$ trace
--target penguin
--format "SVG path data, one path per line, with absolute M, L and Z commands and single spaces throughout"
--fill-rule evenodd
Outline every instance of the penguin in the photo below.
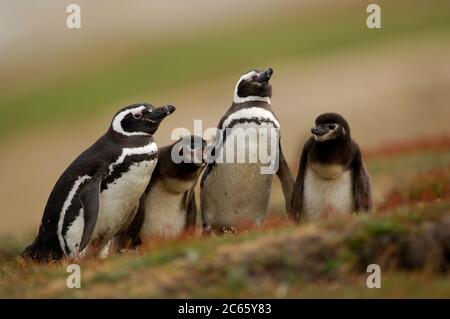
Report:
M 258 226 L 262 224 L 267 213 L 273 176 L 276 173 L 281 182 L 287 211 L 289 212 L 294 179 L 284 157 L 280 143 L 280 123 L 273 111 L 271 105 L 272 87 L 269 82 L 273 74 L 273 70 L 269 68 L 265 70 L 253 70 L 242 75 L 235 86 L 233 102 L 231 106 L 219 122 L 216 138 L 213 144 L 212 150 L 207 152 L 207 165 L 202 176 L 200 198 L 204 234 L 214 233 L 219 234 L 225 232 L 238 230 L 244 226 Z M 262 148 L 269 148 L 276 160 L 276 164 L 272 172 L 263 172 L 268 158 L 260 157 Z M 223 159 L 228 157 L 230 150 L 244 153 L 246 159 L 241 161 L 234 156 L 232 163 Z M 244 143 L 234 143 L 239 136 L 253 133 L 258 134 L 258 139 L 250 138 Z M 270 141 L 276 141 L 276 145 L 270 145 L 259 139 L 265 131 L 270 137 Z M 258 160 L 252 162 L 251 158 Z
M 293 203 L 291 217 L 294 221 L 311 220 L 327 217 L 332 217 L 338 214 L 349 214 L 355 212 L 369 212 L 372 208 L 371 183 L 369 175 L 363 162 L 361 151 L 357 143 L 352 139 L 349 125 L 343 117 L 336 113 L 325 113 L 318 116 L 315 121 L 315 127 L 311 129 L 312 136 L 308 139 L 303 148 L 299 163 L 299 167 L 292 198 Z
M 56 183 L 47 201 L 37 237 L 32 244 L 23 251 L 22 256 L 40 261 L 59 260 L 63 258 L 77 259 L 88 256 L 105 257 L 111 238 L 130 224 L 135 214 L 138 202 L 146 187 L 157 163 L 158 150 L 153 136 L 163 119 L 175 111 L 175 107 L 171 105 L 155 107 L 148 103 L 128 105 L 116 113 L 107 132 L 90 147 L 76 158 L 62 174 Z
M 207 142 L 199 136 L 187 135 L 174 143 L 159 149 L 158 161 L 149 184 L 141 198 L 137 214 L 125 233 L 116 237 L 114 241 L 115 250 L 119 251 L 123 248 L 137 247 L 155 237 L 162 238 L 174 238 L 188 231 L 195 232 L 197 217 L 197 207 L 195 197 L 195 188 L 198 179 L 205 165 L 203 152 Z

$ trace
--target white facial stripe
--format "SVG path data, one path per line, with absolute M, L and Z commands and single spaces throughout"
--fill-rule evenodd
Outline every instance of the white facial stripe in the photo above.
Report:
M 248 96 L 243 98 L 236 95 L 235 96 L 233 100 L 234 103 L 241 103 L 253 101 L 260 101 L 265 102 L 269 104 L 271 104 L 271 100 L 270 97 L 251 96 Z
M 137 114 L 143 111 L 143 110 L 147 108 L 143 105 L 138 107 L 130 109 L 125 110 L 116 115 L 114 119 L 112 124 L 113 130 L 123 135 L 128 136 L 135 136 L 150 135 L 149 133 L 143 132 L 126 132 L 123 128 L 121 124 L 122 120 L 129 114 Z
M 333 132 L 329 132 L 321 136 L 314 135 L 316 141 L 322 142 L 325 141 L 335 138 L 330 134 Z
M 242 103 L 252 101 L 260 101 L 267 102 L 269 105 L 271 102 L 270 97 L 251 96 L 243 97 L 239 97 L 237 93 L 238 91 L 238 87 L 241 82 L 242 81 L 251 79 L 254 75 L 258 75 L 259 74 L 255 71 L 251 71 L 241 76 L 241 77 L 238 81 L 235 88 L 233 102 L 236 103 Z
M 257 118 L 263 120 L 265 119 L 274 122 L 277 128 L 280 128 L 280 124 L 273 114 L 273 113 L 265 109 L 258 107 L 252 107 L 250 108 L 245 108 L 233 113 L 225 120 L 224 121 L 222 125 L 222 129 L 227 128 L 233 120 L 246 119 Z
M 66 199 L 64 202 L 60 215 L 58 223 L 58 230 L 57 232 L 61 248 L 65 253 L 65 244 L 64 239 L 62 234 L 63 226 L 65 215 L 72 202 L 73 198 L 75 195 L 81 184 L 85 181 L 91 178 L 90 176 L 86 175 L 82 176 L 80 176 L 75 182 Z
M 116 161 L 109 165 L 109 173 L 112 173 L 114 166 L 121 164 L 125 159 L 128 156 L 132 155 L 149 154 L 156 152 L 157 152 L 157 147 L 156 143 L 152 142 L 145 146 L 134 148 L 125 148 L 123 149 L 121 154 Z
M 252 78 L 254 76 L 258 76 L 259 74 L 259 73 L 255 71 L 251 71 L 247 73 L 243 75 L 242 75 L 238 82 L 238 84 L 243 80 L 248 80 Z

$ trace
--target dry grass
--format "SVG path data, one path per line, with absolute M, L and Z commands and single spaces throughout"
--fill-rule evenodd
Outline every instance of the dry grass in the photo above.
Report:
M 363 151 L 364 156 L 368 159 L 375 157 L 382 157 L 400 155 L 407 153 L 421 152 L 430 151 L 442 150 L 446 150 L 450 149 L 450 135 L 446 134 L 440 134 L 442 135 L 429 136 L 386 143 L 380 146 L 371 149 L 367 149 Z
M 43 265 L 24 261 L 16 255 L 24 242 L 8 238 L 9 242 L 3 241 L 0 253 L 0 297 L 238 297 L 450 297 L 450 281 L 448 277 L 450 262 L 450 149 L 446 143 L 421 143 L 411 147 L 397 147 L 393 153 L 388 146 L 385 152 L 378 151 L 369 156 L 367 163 L 376 188 L 383 188 L 375 215 L 349 217 L 297 226 L 288 224 L 281 213 L 273 214 L 261 229 L 250 229 L 235 235 L 203 238 L 188 236 L 169 241 L 155 240 L 139 250 L 131 250 L 104 260 L 84 260 L 80 262 L 82 273 L 82 289 L 67 289 L 65 282 L 67 275 L 65 268 L 69 261 Z M 368 289 L 365 284 L 367 264 L 378 263 L 382 270 L 382 289 Z M 388 176 L 395 177 L 386 182 Z

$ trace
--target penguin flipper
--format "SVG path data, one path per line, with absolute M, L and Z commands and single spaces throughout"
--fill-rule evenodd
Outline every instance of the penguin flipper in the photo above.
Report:
M 292 208 L 290 216 L 291 220 L 299 222 L 303 213 L 303 200 L 304 182 L 305 174 L 308 158 L 308 154 L 314 140 L 310 138 L 305 144 L 303 148 L 299 163 L 298 174 L 294 186 L 292 197 Z
M 187 214 L 186 217 L 186 228 L 189 229 L 195 229 L 196 225 L 197 213 L 197 209 L 195 195 L 194 189 L 193 188 L 191 189 L 185 193 L 185 210 Z
M 96 174 L 85 184 L 81 188 L 79 197 L 83 208 L 84 216 L 84 227 L 83 232 L 80 243 L 79 251 L 82 251 L 87 245 L 90 239 L 94 229 L 97 219 L 99 208 L 99 201 L 100 187 L 102 179 L 102 174 Z
M 371 182 L 367 171 L 362 160 L 362 155 L 358 145 L 355 142 L 355 146 L 356 152 L 355 157 L 351 165 L 352 167 L 353 190 L 354 204 L 355 211 L 359 212 L 363 211 L 368 212 L 372 210 Z
M 285 159 L 282 151 L 281 144 L 279 144 L 279 169 L 278 167 L 277 175 L 281 183 L 283 193 L 285 200 L 285 204 L 286 210 L 288 214 L 292 211 L 292 195 L 294 183 L 294 179 L 290 169 Z

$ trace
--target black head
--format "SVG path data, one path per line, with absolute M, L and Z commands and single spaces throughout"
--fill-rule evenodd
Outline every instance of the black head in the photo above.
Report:
M 160 152 L 160 156 L 158 160 L 158 174 L 166 180 L 168 184 L 172 183 L 174 179 L 181 181 L 192 181 L 197 179 L 200 173 L 205 166 L 204 151 L 207 142 L 200 137 L 193 135 L 189 135 L 180 139 L 171 145 L 161 148 Z
M 126 136 L 152 135 L 155 133 L 163 119 L 175 111 L 175 106 L 169 105 L 161 107 L 154 107 L 153 105 L 146 103 L 142 103 L 140 104 L 135 104 L 125 107 L 118 112 L 114 117 L 111 124 L 111 129 L 116 132 Z
M 321 142 L 329 141 L 341 138 L 350 138 L 350 129 L 348 124 L 346 120 L 340 115 L 336 113 L 324 113 L 317 117 L 315 121 L 316 126 L 310 130 L 314 136 L 316 141 Z
M 235 89 L 234 100 L 235 103 L 240 103 L 248 101 L 268 100 L 272 95 L 272 88 L 269 81 L 273 73 L 273 68 L 269 68 L 265 70 L 253 70 L 248 72 L 241 77 L 238 82 Z
M 201 167 L 205 165 L 204 152 L 205 148 L 207 144 L 205 140 L 198 136 L 193 135 L 189 135 L 183 137 L 172 145 L 171 152 L 172 161 L 180 165 L 197 167 Z

